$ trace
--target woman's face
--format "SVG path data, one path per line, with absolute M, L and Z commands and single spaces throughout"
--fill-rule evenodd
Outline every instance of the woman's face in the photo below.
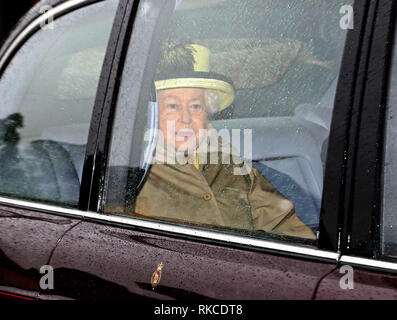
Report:
M 160 90 L 158 94 L 159 110 L 159 129 L 162 131 L 166 144 L 174 146 L 176 150 L 181 151 L 192 150 L 198 147 L 200 142 L 199 133 L 199 129 L 206 129 L 207 125 L 207 109 L 205 102 L 204 89 L 196 88 L 177 88 L 173 89 L 168 89 Z

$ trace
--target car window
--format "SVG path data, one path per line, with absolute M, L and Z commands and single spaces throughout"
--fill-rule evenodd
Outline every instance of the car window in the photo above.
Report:
M 352 1 L 255 1 L 233 1 L 227 0 L 199 1 L 187 0 L 176 2 L 172 16 L 156 32 L 149 50 L 152 58 L 148 60 L 143 78 L 151 78 L 151 99 L 142 97 L 138 106 L 132 105 L 131 88 L 137 85 L 138 71 L 129 67 L 128 60 L 137 57 L 129 53 L 119 96 L 112 139 L 107 181 L 107 191 L 104 209 L 106 213 L 117 213 L 137 219 L 147 219 L 253 235 L 279 234 L 304 238 L 315 239 L 318 230 L 326 152 L 336 88 L 345 41 L 346 30 L 340 27 L 342 5 L 352 5 Z M 146 18 L 144 8 L 152 5 L 151 0 L 141 3 L 141 15 Z
M 383 193 L 382 216 L 381 221 L 382 225 L 381 232 L 383 254 L 397 257 L 397 234 L 395 230 L 397 227 L 397 216 L 396 212 L 397 208 L 397 199 L 395 193 L 397 185 L 397 120 L 396 111 L 397 113 L 397 55 L 396 44 L 394 44 L 388 93 L 388 101 L 386 109 L 386 125 L 385 132 L 384 155 L 383 184 Z
M 1 98 L 0 121 L 0 194 L 4 196 L 58 203 L 75 206 L 78 202 L 81 178 L 90 121 L 100 74 L 109 37 L 118 2 L 117 0 L 110 0 L 85 7 L 67 14 L 40 29 L 24 43 L 8 65 L 0 80 L 0 94 Z

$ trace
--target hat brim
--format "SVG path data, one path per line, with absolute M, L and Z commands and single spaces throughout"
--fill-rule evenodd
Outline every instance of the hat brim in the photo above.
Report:
M 180 88 L 199 88 L 206 89 L 210 92 L 216 94 L 218 100 L 216 113 L 226 108 L 231 105 L 234 100 L 234 87 L 229 83 L 225 81 L 216 79 L 206 78 L 193 78 L 176 78 L 160 80 L 155 81 L 156 90 L 160 90 Z

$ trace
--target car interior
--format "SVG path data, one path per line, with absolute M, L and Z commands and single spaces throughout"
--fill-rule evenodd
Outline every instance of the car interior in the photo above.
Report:
M 312 116 L 309 112 L 305 113 L 306 119 L 299 113 L 291 117 L 248 118 L 236 119 L 215 120 L 211 122 L 215 129 L 252 129 L 252 159 L 245 159 L 252 162 L 252 166 L 256 168 L 282 193 L 294 203 L 298 216 L 308 225 L 316 231 L 318 224 L 321 201 L 324 161 L 321 157 L 323 145 L 329 133 L 331 107 L 336 88 L 335 81 L 324 96 L 320 106 L 328 112 L 318 112 Z M 1 192 L 12 194 L 16 191 L 20 196 L 28 198 L 35 198 L 32 190 L 37 190 L 37 198 L 69 204 L 77 204 L 85 153 L 86 140 L 88 135 L 89 123 L 83 124 L 54 127 L 44 127 L 40 136 L 36 139 L 23 139 L 13 146 L 4 143 L 0 151 L 0 159 L 5 167 L 27 165 L 22 169 L 23 173 L 16 180 L 12 170 L 1 170 L 2 179 L 6 179 L 6 175 L 15 182 L 6 186 L 13 186 L 12 190 L 5 190 L 6 185 L 4 183 Z M 244 155 L 244 140 L 241 136 L 240 155 Z M 10 152 L 11 148 L 18 150 L 17 154 Z M 43 185 L 48 187 L 42 190 L 36 188 Z M 21 194 L 22 190 L 26 190 L 26 194 Z M 35 179 L 31 179 L 33 171 Z
M 0 111 L 0 128 L 0 157 L 2 168 L 0 175 L 0 181 L 8 181 L 1 184 L 1 194 L 24 199 L 35 200 L 72 206 L 77 206 L 85 152 L 88 135 L 88 128 L 95 99 L 97 85 L 118 1 L 107 1 L 89 6 L 89 10 L 78 10 L 56 20 L 56 29 L 45 31 L 38 31 L 29 38 L 11 61 L 0 80 L 0 89 L 2 93 L 2 107 Z M 19 140 L 11 142 L 5 139 L 7 132 L 13 129 L 8 117 L 18 112 L 22 117 L 22 125 L 16 129 Z
M 230 109 L 221 112 L 210 120 L 215 129 L 252 129 L 253 137 L 252 163 L 278 190 L 294 203 L 297 214 L 301 220 L 314 230 L 318 229 L 327 141 L 329 133 L 338 72 L 333 66 L 338 66 L 341 50 L 334 49 L 344 43 L 343 34 L 330 36 L 324 40 L 321 34 L 306 34 L 289 29 L 295 23 L 285 23 L 282 18 L 286 3 L 275 6 L 272 18 L 289 35 L 279 36 L 280 31 L 272 24 L 263 25 L 263 16 L 255 11 L 269 9 L 257 1 L 252 1 L 245 17 L 238 19 L 251 19 L 253 25 L 247 25 L 243 28 L 226 26 L 231 16 L 237 17 L 240 2 L 220 1 L 208 7 L 187 7 L 175 12 L 175 22 L 168 31 L 177 38 L 183 35 L 182 41 L 207 45 L 213 53 L 211 62 L 216 72 L 226 74 L 233 79 L 236 89 L 236 98 Z M 10 105 L 20 105 L 19 109 L 9 108 L 1 112 L 0 132 L 9 130 L 6 120 L 11 113 L 19 112 L 23 117 L 23 126 L 18 143 L 9 143 L 0 137 L 0 159 L 1 164 L 0 181 L 9 181 L 0 185 L 0 193 L 29 199 L 60 203 L 73 206 L 77 206 L 90 120 L 99 75 L 107 42 L 97 35 L 107 31 L 104 21 L 112 22 L 103 6 L 93 15 L 71 28 L 66 26 L 62 35 L 55 34 L 43 43 L 49 49 L 45 53 L 35 45 L 40 40 L 33 37 L 26 45 L 25 51 L 41 57 L 40 64 L 24 66 L 18 62 L 18 54 L 9 68 L 29 70 L 31 77 L 21 84 L 24 101 L 13 101 L 11 94 L 3 99 Z M 3 77 L 0 87 L 15 81 L 15 73 Z M 329 24 L 333 18 L 323 14 L 318 18 Z M 77 33 L 87 33 L 89 41 L 84 38 L 73 36 Z M 244 154 L 244 144 L 240 145 L 240 154 Z M 209 32 L 215 32 L 217 38 L 208 36 Z M 303 31 L 308 26 L 298 25 Z M 200 29 L 191 28 L 199 23 Z M 319 7 L 311 10 L 323 10 Z

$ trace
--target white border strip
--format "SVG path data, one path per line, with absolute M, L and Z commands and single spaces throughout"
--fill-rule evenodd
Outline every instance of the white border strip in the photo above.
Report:
M 56 214 L 65 214 L 77 218 L 82 218 L 93 219 L 105 222 L 119 223 L 128 226 L 139 227 L 183 235 L 191 236 L 203 239 L 224 241 L 223 242 L 250 246 L 260 248 L 273 250 L 281 252 L 290 253 L 326 259 L 337 261 L 338 257 L 338 253 L 300 246 L 287 244 L 265 240 L 257 239 L 234 235 L 226 234 L 220 232 L 208 230 L 201 230 L 190 227 L 176 226 L 160 222 L 147 221 L 139 219 L 115 215 L 103 214 L 92 212 L 86 212 L 74 209 L 71 209 L 37 203 L 0 197 L 0 204 L 31 210 Z
M 25 38 L 31 35 L 31 33 L 43 23 L 52 17 L 56 17 L 60 14 L 76 7 L 79 7 L 89 0 L 71 0 L 57 6 L 54 8 L 44 13 L 29 24 L 16 38 L 11 44 L 4 54 L 0 61 L 0 70 L 2 69 L 9 56 L 15 51 L 18 46 L 20 42 L 24 41 Z

